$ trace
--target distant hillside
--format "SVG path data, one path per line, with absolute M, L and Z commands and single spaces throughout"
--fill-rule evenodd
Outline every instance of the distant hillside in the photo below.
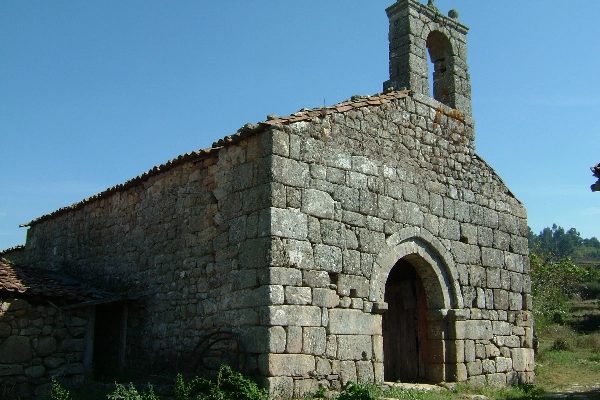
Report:
M 600 265 L 600 241 L 595 237 L 583 239 L 574 227 L 566 231 L 564 228 L 553 224 L 552 227 L 545 227 L 537 236 L 529 227 L 529 232 L 528 237 L 530 250 L 534 251 L 538 253 L 551 255 L 554 260 L 558 260 L 565 257 L 570 257 L 574 262 L 591 266 Z

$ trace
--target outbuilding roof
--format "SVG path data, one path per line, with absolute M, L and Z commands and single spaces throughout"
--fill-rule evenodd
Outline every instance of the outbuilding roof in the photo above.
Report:
M 6 259 L 0 257 L 0 295 L 9 295 L 12 297 L 36 297 L 54 301 L 61 300 L 68 304 L 95 303 L 102 303 L 115 301 L 120 299 L 120 296 L 85 286 L 69 277 L 51 272 L 38 270 L 31 267 L 9 263 Z

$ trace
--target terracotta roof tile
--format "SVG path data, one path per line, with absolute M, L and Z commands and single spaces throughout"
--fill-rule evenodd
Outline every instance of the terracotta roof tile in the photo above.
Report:
M 123 183 L 109 188 L 98 194 L 66 207 L 61 208 L 51 213 L 42 216 L 20 226 L 24 227 L 33 225 L 73 210 L 80 208 L 89 203 L 109 196 L 116 192 L 128 190 L 151 177 L 188 161 L 207 158 L 221 148 L 238 142 L 244 138 L 261 133 L 273 126 L 284 125 L 291 123 L 303 121 L 309 121 L 316 117 L 337 113 L 341 113 L 367 106 L 374 106 L 388 103 L 394 100 L 406 98 L 411 94 L 409 90 L 398 91 L 378 94 L 371 96 L 354 96 L 350 99 L 332 106 L 312 109 L 303 109 L 289 116 L 284 117 L 270 116 L 268 120 L 255 124 L 246 124 L 240 128 L 236 134 L 227 136 L 213 143 L 212 147 L 184 154 L 161 165 L 154 167 L 149 171 Z
M 336 109 L 337 112 L 344 112 L 353 109 L 353 107 L 349 105 L 345 105 L 341 106 L 337 106 Z
M 57 300 L 64 300 L 70 303 L 97 302 L 118 300 L 119 296 L 87 287 L 72 279 L 55 273 L 40 271 L 30 267 L 19 265 L 12 265 L 5 260 L 0 258 L 0 293 L 7 294 L 18 297 L 22 296 L 35 297 Z

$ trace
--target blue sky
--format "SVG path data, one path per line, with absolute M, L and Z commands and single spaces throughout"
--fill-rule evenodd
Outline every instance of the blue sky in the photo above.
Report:
M 121 183 L 183 153 L 207 147 L 220 138 L 233 133 L 245 123 L 264 120 L 267 114 L 287 115 L 302 109 L 334 104 L 357 94 L 377 94 L 388 77 L 387 17 L 384 10 L 393 0 L 311 0 L 288 2 L 271 0 L 189 1 L 102 1 L 88 2 L 0 1 L 0 245 L 1 249 L 24 243 L 26 230 L 18 225 Z M 553 223 L 578 229 L 584 237 L 600 236 L 600 193 L 592 193 L 588 187 L 595 181 L 588 168 L 600 161 L 597 115 L 600 108 L 600 46 L 596 40 L 600 1 L 582 0 L 578 2 L 437 0 L 436 4 L 443 13 L 454 7 L 460 12 L 459 20 L 471 28 L 468 39 L 477 151 L 498 173 L 528 210 L 529 224 L 536 233 Z

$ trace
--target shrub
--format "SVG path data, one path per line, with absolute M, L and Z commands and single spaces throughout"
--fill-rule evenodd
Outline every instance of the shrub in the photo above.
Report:
M 564 258 L 558 261 L 552 261 L 551 257 L 537 254 L 532 252 L 530 257 L 531 265 L 531 275 L 532 291 L 534 303 L 534 312 L 537 326 L 541 328 L 552 323 L 563 323 L 568 311 L 568 303 L 569 297 L 576 294 L 581 284 L 588 274 L 586 270 L 576 265 L 568 258 Z
M 585 335 L 577 339 L 577 346 L 583 348 L 589 349 L 593 352 L 600 352 L 600 334 L 596 333 L 595 334 Z
M 585 299 L 595 299 L 600 297 L 600 282 L 596 281 L 588 281 L 582 285 L 581 292 L 582 297 Z
M 566 339 L 562 338 L 556 338 L 554 342 L 550 349 L 550 350 L 557 351 L 561 351 L 570 350 L 571 347 L 569 343 Z

